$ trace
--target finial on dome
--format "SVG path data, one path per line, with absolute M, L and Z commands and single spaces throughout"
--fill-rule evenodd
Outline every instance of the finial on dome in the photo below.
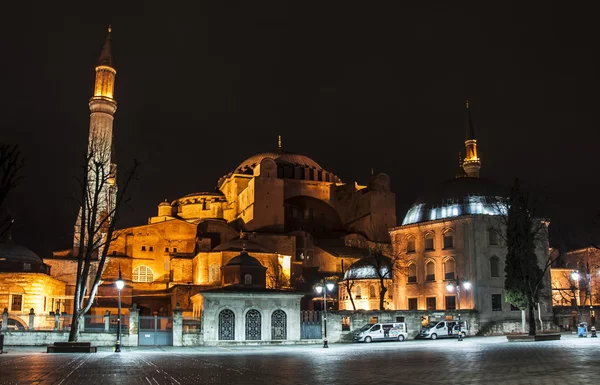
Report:
M 469 101 L 470 100 L 466 99 L 466 107 L 468 110 L 469 106 Z
M 167 199 L 167 197 L 165 197 L 164 202 L 168 202 Z
M 278 135 L 278 151 L 282 151 L 282 139 L 281 135 Z
M 110 23 L 108 26 L 108 33 L 111 33 L 112 32 L 112 28 Z
M 246 246 L 244 242 L 242 249 L 242 253 L 247 253 L 246 248 Z
M 463 163 L 462 156 L 462 155 L 460 151 L 458 153 L 458 157 L 459 163 L 458 163 L 461 168 Z

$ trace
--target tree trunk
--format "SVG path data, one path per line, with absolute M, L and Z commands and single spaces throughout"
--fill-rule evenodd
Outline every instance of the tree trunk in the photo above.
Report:
M 535 315 L 534 304 L 530 302 L 528 306 L 529 316 L 529 335 L 532 336 L 536 335 L 536 324 Z
M 78 341 L 79 331 L 79 322 L 78 311 L 73 310 L 73 313 L 69 335 L 68 341 L 71 342 L 76 342 Z
M 387 293 L 387 289 L 384 285 L 382 281 L 381 284 L 381 286 L 379 302 L 379 309 L 381 310 L 385 310 L 384 305 L 384 300 L 386 291 Z

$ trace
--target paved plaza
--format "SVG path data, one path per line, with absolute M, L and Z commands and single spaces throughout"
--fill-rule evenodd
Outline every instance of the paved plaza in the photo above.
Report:
M 508 343 L 505 337 L 470 337 L 461 342 L 454 340 L 387 342 L 365 344 L 331 344 L 328 350 L 319 345 L 267 347 L 203 347 L 189 348 L 155 347 L 124 348 L 121 353 L 114 353 L 110 348 L 100 348 L 97 354 L 46 354 L 43 347 L 6 347 L 5 354 L 0 355 L 0 385 L 15 384 L 188 384 L 363 384 L 561 384 L 597 384 L 600 380 L 600 338 L 578 338 L 572 335 L 564 335 L 561 341 Z

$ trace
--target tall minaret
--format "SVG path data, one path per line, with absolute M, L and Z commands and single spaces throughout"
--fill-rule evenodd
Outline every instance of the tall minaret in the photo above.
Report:
M 472 121 L 470 112 L 470 108 L 468 100 L 466 102 L 466 132 L 465 143 L 466 155 L 464 159 L 463 166 L 465 171 L 469 177 L 479 177 L 479 171 L 481 167 L 481 162 L 478 156 L 477 151 L 477 142 L 475 138 L 474 127 Z
M 89 107 L 91 112 L 88 145 L 89 166 L 88 170 L 88 185 L 89 199 L 93 199 L 93 195 L 96 190 L 99 199 L 96 222 L 98 223 L 112 213 L 116 200 L 117 187 L 116 182 L 116 164 L 114 160 L 113 137 L 113 116 L 117 108 L 114 98 L 114 89 L 116 72 L 112 54 L 111 29 L 109 25 L 107 36 L 95 70 L 96 76 L 93 95 L 89 102 Z M 76 253 L 80 243 L 81 210 L 86 207 L 81 207 L 75 227 L 74 246 Z M 90 219 L 90 212 L 85 217 Z M 103 227 L 107 227 L 108 223 Z

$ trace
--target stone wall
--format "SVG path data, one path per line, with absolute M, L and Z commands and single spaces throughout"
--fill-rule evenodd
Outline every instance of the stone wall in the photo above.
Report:
M 51 345 L 55 342 L 68 342 L 69 332 L 39 331 L 2 331 L 5 337 L 4 342 L 5 346 L 44 346 Z M 92 333 L 82 332 L 79 337 L 79 341 L 91 342 L 95 346 L 114 346 L 116 342 L 116 333 L 96 332 Z M 128 334 L 123 334 L 122 342 L 122 346 L 133 346 L 137 346 L 137 337 L 135 340 L 135 344 L 131 345 L 131 341 Z

